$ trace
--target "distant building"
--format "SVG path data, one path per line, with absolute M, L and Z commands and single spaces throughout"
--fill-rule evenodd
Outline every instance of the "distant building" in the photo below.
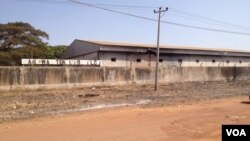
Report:
M 66 50 L 61 57 L 63 59 L 68 59 L 101 60 L 102 62 L 102 66 L 108 66 L 131 67 L 154 67 L 156 58 L 156 46 L 154 45 L 127 43 L 108 42 L 94 41 L 75 40 Z M 241 67 L 250 67 L 250 52 L 241 51 L 233 50 L 198 48 L 185 47 L 169 46 L 160 45 L 160 57 L 159 61 L 161 67 L 234 67 L 232 66 Z

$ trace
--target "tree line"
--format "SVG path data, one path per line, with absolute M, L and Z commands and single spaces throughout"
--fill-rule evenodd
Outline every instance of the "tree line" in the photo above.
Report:
M 20 22 L 13 22 L 15 23 L 0 24 L 0 65 L 7 65 L 5 66 L 14 65 L 21 65 L 21 59 L 24 58 L 31 58 L 52 59 L 58 59 L 64 51 L 67 47 L 63 45 L 53 46 L 47 45 L 49 44 L 44 41 L 49 39 L 49 35 L 45 32 L 41 30 L 37 29 L 36 29 L 28 23 Z

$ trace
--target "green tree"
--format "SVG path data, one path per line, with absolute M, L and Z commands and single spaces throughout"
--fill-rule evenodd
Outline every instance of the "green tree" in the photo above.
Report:
M 14 23 L 0 24 L 0 65 L 20 65 L 21 59 L 24 58 L 46 58 L 47 49 L 46 47 L 47 43 L 44 42 L 44 40 L 49 38 L 48 34 L 45 32 L 38 29 L 36 29 L 29 24 L 27 23 L 20 22 L 16 22 Z
M 36 29 L 33 27 L 28 23 L 18 22 L 16 22 L 14 23 L 0 24 L 0 50 L 5 51 L 7 51 L 16 48 L 25 47 L 29 46 L 30 47 L 43 47 L 47 44 L 42 40 L 50 38 L 46 32 Z
M 5 65 L 3 66 L 11 65 L 11 57 L 10 53 L 5 51 L 6 52 L 0 51 L 0 65 Z
M 10 51 L 12 61 L 12 65 L 21 65 L 21 59 L 26 58 L 42 58 L 40 59 L 46 58 L 47 49 L 44 47 L 40 48 L 36 47 L 32 47 L 28 46 L 26 47 L 25 47 L 14 49 Z
M 57 45 L 59 46 L 47 46 L 47 51 L 46 56 L 47 54 L 46 58 L 51 59 L 59 59 L 62 54 L 65 50 L 67 46 L 61 45 Z

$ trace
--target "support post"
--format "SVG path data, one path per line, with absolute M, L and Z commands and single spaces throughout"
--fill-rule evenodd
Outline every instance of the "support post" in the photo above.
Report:
M 161 8 L 160 6 L 158 11 L 154 10 L 154 13 L 158 13 L 158 25 L 157 40 L 157 53 L 156 57 L 157 55 L 156 60 L 155 75 L 155 91 L 158 92 L 158 79 L 159 63 L 159 59 L 160 51 L 159 53 L 160 49 L 159 51 L 160 37 L 160 26 L 161 18 L 161 14 L 168 10 L 168 8 L 167 8 L 163 10 L 162 11 L 162 6 Z

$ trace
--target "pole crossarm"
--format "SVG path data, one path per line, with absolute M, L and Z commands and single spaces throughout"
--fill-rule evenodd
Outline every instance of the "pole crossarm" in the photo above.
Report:
M 161 13 L 167 11 L 168 11 L 168 7 L 166 7 L 166 8 L 162 10 L 162 6 L 161 8 L 160 6 L 158 11 L 156 10 L 154 10 L 155 15 L 157 13 Z

